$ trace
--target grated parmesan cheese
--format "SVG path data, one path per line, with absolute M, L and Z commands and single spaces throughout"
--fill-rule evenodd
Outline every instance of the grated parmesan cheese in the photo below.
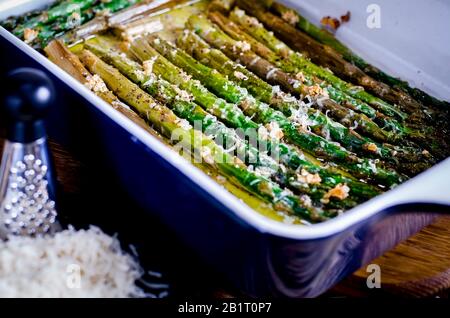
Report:
M 53 297 L 103 297 L 146 297 L 145 293 L 135 284 L 143 275 L 142 269 L 132 257 L 121 250 L 118 240 L 105 234 L 99 229 L 94 226 L 87 230 L 76 231 L 72 228 L 58 233 L 54 236 L 49 236 L 33 238 L 25 237 L 11 237 L 5 242 L 0 241 L 0 297 L 30 297 L 34 298 Z
M 193 95 L 189 94 L 187 91 L 183 90 L 176 86 L 173 86 L 174 90 L 176 91 L 177 95 L 175 98 L 176 100 L 180 100 L 188 102 L 190 102 L 194 99 Z
M 185 119 L 177 118 L 175 122 L 177 124 L 183 129 L 186 130 L 188 130 L 192 128 L 191 124 Z
M 236 52 L 238 48 L 241 52 L 251 51 L 251 46 L 248 42 L 244 41 L 236 41 L 236 42 L 233 46 L 233 52 Z
M 76 12 L 74 12 L 68 17 L 67 22 L 68 26 L 69 24 L 69 28 L 74 28 L 80 25 L 82 21 L 80 13 Z
M 237 17 L 242 18 L 245 16 L 245 11 L 236 7 L 234 11 L 234 13 L 235 13 Z
M 273 175 L 274 171 L 269 167 L 263 166 L 259 166 L 255 168 L 254 172 L 259 176 L 260 176 L 264 177 L 269 178 Z
M 256 57 L 250 62 L 250 66 L 253 66 L 262 58 L 258 56 Z
M 210 148 L 205 146 L 203 146 L 201 152 L 201 156 L 206 163 L 212 165 L 214 165 L 214 159 Z
M 248 80 L 248 77 L 244 74 L 242 72 L 236 71 L 235 70 L 234 75 L 235 77 L 241 80 Z
M 153 73 L 153 68 L 154 64 L 156 61 L 158 57 L 159 56 L 153 56 L 151 59 L 143 62 L 144 74 L 148 76 L 152 75 Z
M 273 77 L 273 76 L 278 70 L 278 69 L 274 67 L 275 68 L 272 68 L 268 73 L 267 71 L 266 79 L 269 80 Z

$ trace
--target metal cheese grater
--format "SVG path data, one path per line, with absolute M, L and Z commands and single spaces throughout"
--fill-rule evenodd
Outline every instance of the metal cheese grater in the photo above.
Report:
M 56 218 L 57 216 L 55 200 L 55 181 L 45 131 L 44 116 L 54 100 L 54 89 L 53 85 L 46 75 L 40 71 L 34 69 L 22 68 L 9 73 L 6 79 L 0 107 L 7 126 L 7 139 L 5 143 L 0 169 L 0 239 L 5 239 L 10 235 L 20 235 L 33 236 L 53 233 L 60 228 Z

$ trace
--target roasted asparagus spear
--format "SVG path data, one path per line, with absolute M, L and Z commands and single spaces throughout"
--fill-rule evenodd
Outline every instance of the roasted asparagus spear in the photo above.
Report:
M 111 0 L 106 2 L 100 1 L 73 0 L 63 2 L 47 11 L 29 20 L 25 23 L 16 27 L 12 32 L 17 36 L 22 38 L 31 45 L 39 49 L 45 47 L 48 42 L 57 37 L 63 35 L 67 31 L 75 28 L 99 15 L 108 15 L 123 9 L 138 2 L 140 0 Z
M 368 90 L 385 100 L 395 105 L 399 105 L 401 110 L 409 114 L 408 119 L 416 123 L 430 122 L 431 118 L 424 112 L 423 108 L 419 103 L 403 92 L 395 90 L 383 83 L 379 82 L 368 76 L 356 66 L 346 61 L 336 52 L 331 47 L 323 45 L 297 29 L 277 16 L 266 10 L 262 3 L 245 0 L 237 0 L 238 5 L 251 14 L 264 24 L 295 49 L 307 55 L 313 62 L 329 68 L 336 74 L 366 88 Z
M 358 197 L 363 198 L 371 197 L 380 190 L 373 187 L 336 173 L 333 168 L 327 168 L 321 167 L 307 160 L 304 155 L 295 148 L 289 145 L 272 140 L 268 144 L 265 140 L 258 139 L 257 144 L 261 145 L 267 143 L 267 153 L 272 155 L 288 168 L 293 170 L 300 171 L 304 169 L 311 174 L 319 174 L 322 180 L 322 184 L 330 188 L 334 187 L 340 183 L 345 183 L 350 185 L 350 193 Z M 150 59 L 152 65 L 151 70 L 158 78 L 161 82 L 161 77 L 168 72 L 176 74 L 171 71 L 176 69 L 161 56 L 156 59 L 152 58 L 159 55 L 143 42 L 138 40 L 131 48 L 134 53 L 143 60 Z M 122 54 L 114 54 L 107 48 L 111 45 L 103 42 L 101 46 L 94 45 L 90 39 L 87 44 L 90 48 L 120 69 L 126 70 L 127 74 L 136 81 L 142 81 L 143 75 L 139 72 L 132 72 L 125 63 L 128 59 Z M 186 80 L 186 75 L 181 72 L 180 77 L 174 76 L 168 78 L 177 83 Z M 232 116 L 227 109 L 222 109 L 222 117 L 227 115 Z M 151 87 L 153 81 L 149 80 L 142 84 L 146 87 Z M 209 112 L 214 112 L 208 104 L 201 103 Z M 213 95 L 205 91 L 208 96 L 213 102 Z M 215 96 L 215 102 L 220 105 L 220 99 Z M 161 98 L 168 98 L 169 94 L 164 93 Z M 178 94 L 183 96 L 184 92 L 177 90 Z M 236 126 L 244 130 L 247 126 Z M 160 88 L 161 92 L 164 89 Z M 153 89 L 157 90 L 155 86 Z M 259 126 L 258 130 L 262 127 Z
M 284 84 L 291 81 L 290 77 L 272 65 L 249 50 L 243 50 L 239 42 L 233 40 L 209 22 L 206 18 L 198 16 L 191 16 L 188 21 L 189 28 L 199 31 L 199 35 L 212 45 L 220 49 L 230 57 L 241 62 L 251 70 L 256 72 L 261 78 L 276 78 L 278 83 L 284 87 Z M 418 158 L 428 157 L 427 153 L 423 154 L 422 150 L 402 148 L 393 146 L 376 144 L 367 138 L 359 138 L 360 141 L 364 140 L 363 144 L 360 144 L 359 150 L 372 151 L 381 157 L 390 161 L 398 159 L 403 162 L 417 162 Z M 315 123 L 319 120 L 315 130 L 324 131 L 323 124 L 327 128 L 326 132 L 330 131 L 330 136 L 347 147 L 358 147 L 358 146 L 350 141 L 360 137 L 352 132 L 347 128 L 324 117 L 315 119 Z M 406 171 L 410 170 L 408 174 L 416 174 L 428 166 L 421 164 L 406 165 L 404 164 L 399 166 L 402 171 Z M 335 104 L 331 101 L 325 98 L 321 98 L 316 102 L 327 109 Z M 225 87 L 229 88 L 230 84 Z M 315 112 L 316 117 L 318 113 Z M 211 81 L 212 84 L 216 83 Z
M 398 111 L 392 106 L 380 99 L 369 94 L 359 87 L 354 86 L 345 82 L 327 70 L 316 65 L 292 50 L 284 43 L 276 38 L 274 34 L 270 32 L 255 18 L 249 16 L 242 10 L 237 8 L 230 13 L 230 18 L 245 30 L 252 37 L 246 37 L 246 40 L 255 41 L 262 50 L 256 53 L 262 55 L 264 49 L 276 54 L 270 58 L 266 53 L 263 57 L 276 64 L 286 72 L 297 73 L 301 78 L 317 84 L 325 81 L 330 97 L 334 97 L 337 102 L 344 102 L 347 106 L 360 112 L 366 115 L 370 118 L 375 118 L 384 126 L 393 130 L 397 133 L 402 133 L 405 129 L 400 123 L 387 116 L 395 117 L 401 120 L 406 119 L 406 114 Z M 225 27 L 227 25 L 223 19 L 219 15 L 212 13 L 210 16 L 216 21 Z M 233 28 L 229 23 L 228 28 Z M 236 28 L 231 29 L 236 31 Z
M 308 173 L 310 183 L 302 182 L 306 178 L 294 170 L 283 165 L 278 158 L 274 159 L 267 154 L 259 151 L 258 147 L 265 143 L 269 143 L 271 149 L 277 149 L 277 140 L 266 140 L 259 142 L 254 146 L 240 137 L 236 131 L 227 127 L 214 116 L 209 114 L 189 99 L 189 95 L 152 73 L 148 73 L 143 76 L 144 70 L 141 66 L 122 54 L 110 48 L 103 42 L 96 39 L 94 43 L 92 39 L 87 43 L 86 47 L 106 61 L 112 64 L 131 80 L 152 95 L 155 99 L 171 108 L 177 116 L 186 120 L 197 129 L 201 130 L 228 152 L 235 151 L 238 158 L 255 168 L 255 172 L 272 179 L 281 185 L 289 188 L 299 193 L 308 194 L 317 204 L 321 204 L 323 199 L 332 187 L 321 183 L 320 175 L 310 174 L 304 169 L 304 174 Z M 332 200 L 327 203 L 327 207 L 345 209 L 353 206 L 357 203 L 349 198 L 340 201 Z M 366 188 L 371 186 L 362 185 Z M 376 188 L 371 188 L 376 192 Z
M 166 60 L 161 57 L 158 53 L 141 39 L 138 39 L 130 48 L 142 61 L 154 59 L 165 64 L 162 74 L 157 74 L 163 76 L 167 80 L 178 85 L 193 95 L 194 99 L 206 108 L 217 108 L 217 105 L 221 105 L 225 102 L 227 113 L 221 111 L 217 116 L 224 119 L 245 117 L 243 111 L 249 116 L 251 116 L 258 122 L 267 126 L 277 132 L 281 130 L 286 137 L 293 143 L 302 147 L 309 152 L 324 159 L 338 162 L 344 168 L 350 171 L 359 177 L 364 178 L 389 185 L 397 184 L 403 177 L 393 171 L 377 167 L 373 160 L 359 158 L 344 148 L 306 130 L 300 128 L 295 124 L 289 120 L 280 112 L 276 111 L 248 96 L 237 105 L 231 104 L 219 99 L 199 83 L 182 75 L 182 71 Z M 233 98 L 226 89 L 220 92 L 225 98 Z M 202 104 L 207 96 L 208 104 Z M 255 122 L 251 121 L 254 125 L 259 126 Z M 231 89 L 237 89 L 231 85 L 230 84 Z M 191 89 L 194 84 L 196 89 Z M 232 127 L 240 127 L 236 125 Z
M 202 160 L 219 171 L 225 176 L 258 197 L 273 205 L 279 210 L 300 216 L 310 221 L 321 221 L 328 218 L 325 212 L 309 204 L 306 199 L 296 197 L 269 180 L 249 171 L 238 159 L 229 155 L 220 147 L 215 144 L 212 140 L 193 128 L 184 124 L 172 111 L 165 106 L 158 104 L 152 97 L 130 81 L 117 70 L 104 62 L 90 51 L 84 50 L 81 54 L 81 59 L 91 72 L 100 76 L 109 88 L 120 98 L 135 109 L 141 116 L 149 122 L 168 138 L 172 138 L 176 135 L 176 140 L 171 140 L 175 143 L 180 142 L 184 148 L 200 155 Z
M 57 20 L 62 18 L 66 18 L 75 13 L 79 13 L 81 11 L 86 9 L 95 4 L 99 0 L 73 0 L 71 1 L 62 1 L 48 10 L 43 12 L 37 16 L 34 17 L 17 26 L 12 32 L 17 36 L 23 38 L 26 30 L 36 30 Z
M 431 105 L 446 111 L 450 110 L 450 104 L 447 102 L 439 100 L 433 97 L 419 89 L 411 87 L 407 82 L 389 75 L 366 61 L 355 53 L 341 42 L 331 33 L 325 29 L 318 27 L 309 21 L 297 12 L 276 1 L 265 1 L 270 8 L 271 8 L 287 22 L 297 27 L 321 43 L 329 46 L 342 55 L 343 58 L 349 62 L 354 64 L 370 76 L 377 80 L 385 83 L 396 88 L 401 89 L 426 106 Z
M 186 30 L 178 39 L 178 44 L 190 54 L 202 63 L 210 67 L 219 71 L 235 83 L 245 88 L 256 98 L 268 104 L 281 111 L 292 119 L 299 116 L 303 116 L 300 121 L 308 119 L 310 124 L 314 131 L 319 131 L 318 133 L 329 131 L 333 134 L 342 133 L 334 138 L 338 141 L 342 141 L 345 136 L 350 134 L 361 143 L 363 140 L 378 145 L 368 138 L 362 137 L 339 125 L 331 120 L 325 115 L 311 108 L 302 112 L 294 109 L 299 109 L 299 101 L 295 98 L 281 91 L 278 86 L 272 86 L 258 77 L 240 64 L 231 60 L 220 51 L 211 47 L 194 33 L 190 31 Z M 414 162 L 415 168 L 409 164 L 407 168 L 403 162 L 403 169 L 413 171 L 417 173 L 425 169 L 428 165 L 417 164 L 418 161 L 431 162 L 432 156 L 428 153 L 423 154 L 421 150 L 408 147 L 398 147 L 385 144 L 380 146 L 380 150 L 385 152 L 385 157 L 393 153 L 399 161 L 409 160 Z M 357 148 L 363 146 L 348 145 L 351 139 L 349 138 L 341 143 L 355 152 L 362 151 Z M 354 122 L 349 122 L 348 126 L 354 125 Z M 366 121 L 362 121 L 362 125 L 366 124 Z M 356 122 L 357 127 L 361 122 Z M 309 118 L 305 118 L 307 113 Z M 362 128 L 362 133 L 366 130 Z
M 88 70 L 86 69 L 77 56 L 66 48 L 63 43 L 57 40 L 53 40 L 44 50 L 50 60 L 76 79 L 94 92 L 98 96 L 108 103 L 114 108 L 151 134 L 159 138 L 161 137 L 157 132 L 147 125 L 147 123 L 126 105 L 119 100 L 106 86 L 100 77 L 90 74 Z

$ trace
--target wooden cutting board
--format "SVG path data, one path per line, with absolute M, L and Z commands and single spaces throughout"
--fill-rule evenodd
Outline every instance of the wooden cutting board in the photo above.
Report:
M 367 296 L 392 295 L 410 297 L 433 297 L 438 296 L 446 298 L 450 296 L 450 217 L 445 216 L 440 218 L 435 222 L 375 260 L 370 263 L 380 265 L 381 273 L 381 290 L 369 289 L 366 284 L 369 273 L 363 267 L 330 291 L 330 295 Z
M 379 265 L 381 270 L 381 289 L 369 289 L 366 283 L 368 274 L 365 267 L 359 270 L 324 295 L 326 297 L 357 297 L 380 296 L 425 297 L 448 297 L 450 293 L 450 217 L 441 217 L 435 222 L 371 263 Z M 50 143 L 54 158 L 59 182 L 62 186 L 64 192 L 74 194 L 81 192 L 79 181 L 80 162 L 74 158 L 71 154 L 55 143 Z M 221 297 L 234 295 L 223 290 L 218 281 L 217 291 L 214 295 Z M 3 147 L 3 140 L 0 136 L 0 154 Z

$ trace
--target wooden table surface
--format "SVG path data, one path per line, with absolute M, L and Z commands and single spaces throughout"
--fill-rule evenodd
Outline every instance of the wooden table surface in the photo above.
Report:
M 381 289 L 369 289 L 366 283 L 367 275 L 366 268 L 362 268 L 333 288 L 321 297 L 365 297 L 369 296 L 382 297 L 400 296 L 405 297 L 449 297 L 450 290 L 450 217 L 441 217 L 433 224 L 425 228 L 421 231 L 371 263 L 380 265 L 381 271 Z M 83 192 L 94 192 L 82 184 L 91 184 L 93 180 L 88 180 L 92 176 L 83 177 L 89 181 L 84 183 L 80 175 L 87 175 L 82 170 L 89 170 L 68 152 L 58 145 L 51 143 L 59 183 L 68 202 L 66 206 L 75 207 L 81 209 L 77 204 Z M 226 283 L 218 279 L 205 279 L 197 289 L 189 286 L 196 283 L 189 278 L 179 292 L 183 296 L 190 296 L 191 291 L 197 295 L 213 295 L 217 297 L 231 297 L 240 293 L 230 287 L 226 287 Z M 176 274 L 171 276 L 175 283 L 185 280 L 182 276 L 187 274 Z M 171 249 L 176 248 L 183 243 L 177 242 L 169 242 Z M 198 276 L 204 269 L 201 264 L 195 265 Z M 155 232 L 153 240 L 158 240 L 158 235 L 168 235 Z M 0 137 L 0 152 L 3 146 L 3 139 Z M 165 250 L 169 247 L 158 246 L 158 250 Z M 162 266 L 171 267 L 170 263 Z M 72 214 L 77 216 L 81 211 Z M 174 273 L 182 273 L 175 269 Z M 190 254 L 190 250 L 184 253 Z M 95 219 L 91 222 L 96 224 Z

